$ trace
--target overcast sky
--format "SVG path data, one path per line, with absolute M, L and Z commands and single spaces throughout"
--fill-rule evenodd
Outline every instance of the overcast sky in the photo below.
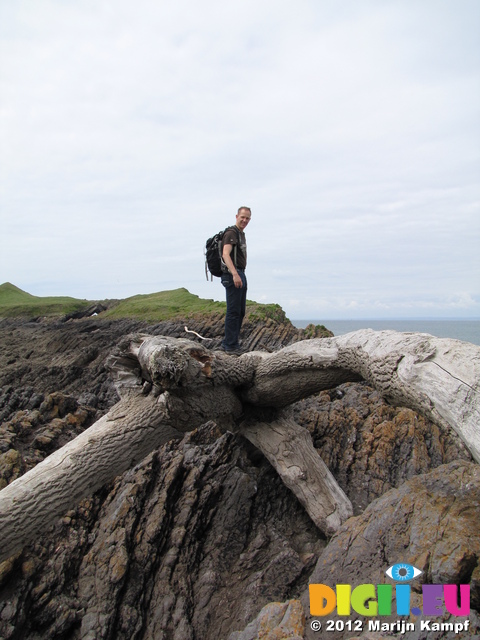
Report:
M 182 287 L 205 298 L 224 299 L 221 282 L 205 280 L 203 249 L 206 238 L 235 221 L 236 209 L 245 204 L 252 208 L 252 220 L 247 230 L 249 299 L 282 304 L 289 318 L 480 317 L 480 4 L 479 0 L 138 0 L 0 0 L 0 197 L 1 237 L 0 282 L 8 281 L 35 295 L 66 295 L 90 299 L 118 298 Z

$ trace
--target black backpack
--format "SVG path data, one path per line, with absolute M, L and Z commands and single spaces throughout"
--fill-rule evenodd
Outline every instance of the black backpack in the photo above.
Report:
M 205 270 L 207 281 L 208 279 L 208 271 L 211 275 L 211 280 L 213 280 L 213 276 L 220 277 L 228 271 L 222 259 L 223 242 L 222 242 L 225 232 L 230 229 L 235 229 L 237 233 L 237 242 L 240 243 L 240 235 L 236 226 L 231 226 L 217 233 L 206 241 L 205 250 Z M 234 245 L 234 254 L 233 261 L 236 267 L 236 249 L 237 245 Z

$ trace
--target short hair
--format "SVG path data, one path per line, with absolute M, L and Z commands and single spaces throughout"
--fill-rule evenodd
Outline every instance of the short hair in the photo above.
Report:
M 248 211 L 251 215 L 251 209 L 249 207 L 245 206 L 241 206 L 241 208 L 240 206 L 237 213 L 239 214 L 242 210 Z

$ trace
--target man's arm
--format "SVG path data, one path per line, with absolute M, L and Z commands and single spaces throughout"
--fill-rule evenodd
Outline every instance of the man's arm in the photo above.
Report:
M 236 269 L 232 259 L 231 255 L 233 248 L 233 244 L 225 244 L 222 251 L 222 258 L 228 269 L 232 275 L 234 284 L 238 288 L 242 288 L 243 284 L 241 279 Z

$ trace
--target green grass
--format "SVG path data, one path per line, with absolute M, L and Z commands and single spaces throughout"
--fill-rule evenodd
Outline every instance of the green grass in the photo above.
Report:
M 188 318 L 216 313 L 225 314 L 226 310 L 226 303 L 207 299 L 203 299 L 191 293 L 185 288 L 160 292 L 151 294 L 134 296 L 123 300 L 110 309 L 100 315 L 104 317 L 113 318 L 135 318 L 155 322 L 181 317 Z M 280 306 L 275 304 L 261 304 L 251 301 L 247 301 L 246 319 L 257 320 L 263 320 L 270 318 L 278 322 L 289 322 Z
M 0 317 L 6 317 L 27 316 L 31 317 L 50 316 L 61 316 L 87 307 L 90 303 L 85 300 L 81 300 L 70 297 L 38 297 L 30 294 L 7 282 L 0 286 Z
M 131 297 L 118 301 L 101 301 L 108 309 L 97 316 L 111 319 L 132 318 L 153 323 L 176 318 L 188 318 L 208 315 L 214 313 L 224 314 L 226 310 L 226 303 L 198 297 L 184 288 Z M 67 297 L 36 297 L 9 283 L 5 283 L 0 286 L 0 317 L 61 317 L 73 312 L 88 308 L 96 302 Z M 276 304 L 261 304 L 251 301 L 247 301 L 247 318 L 253 321 L 270 319 L 279 322 L 289 322 L 282 308 Z
M 326 337 L 332 337 L 335 335 L 323 325 L 315 325 L 312 323 L 305 328 L 305 338 Z
M 224 313 L 226 308 L 225 303 L 200 298 L 184 288 L 143 295 L 137 295 L 120 301 L 100 316 L 114 319 L 123 318 L 135 318 L 155 322 L 172 319 L 176 317 L 186 318 L 195 315 L 200 315 L 214 313 Z
M 247 301 L 247 306 L 246 313 L 249 320 L 262 320 L 271 319 L 279 323 L 291 323 L 286 316 L 284 311 L 280 305 L 276 304 L 263 304 Z

